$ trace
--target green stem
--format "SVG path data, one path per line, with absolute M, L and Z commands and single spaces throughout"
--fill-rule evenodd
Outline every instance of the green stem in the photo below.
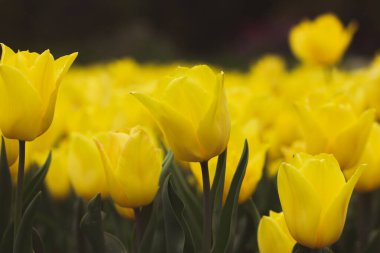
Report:
M 142 227 L 141 212 L 139 208 L 134 208 L 135 220 L 135 231 L 136 231 L 134 244 L 135 252 L 135 253 L 139 253 L 140 249 L 140 245 L 142 238 Z
M 18 172 L 17 183 L 15 196 L 15 200 L 14 221 L 14 241 L 15 241 L 17 233 L 18 228 L 19 228 L 22 215 L 22 210 L 23 204 L 22 206 L 23 198 L 22 200 L 23 190 L 24 177 L 25 155 L 25 141 L 21 140 L 19 140 L 19 155 Z
M 210 201 L 210 183 L 208 166 L 208 162 L 206 161 L 201 163 L 200 162 L 202 171 L 203 189 L 204 210 L 203 223 L 203 253 L 209 253 L 211 249 L 211 244 L 212 222 L 211 210 Z

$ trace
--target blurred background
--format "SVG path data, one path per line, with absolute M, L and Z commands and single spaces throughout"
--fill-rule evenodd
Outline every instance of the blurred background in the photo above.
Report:
M 306 17 L 312 18 L 324 12 L 335 12 L 346 24 L 354 19 L 359 25 L 359 29 L 348 52 L 350 56 L 372 57 L 380 46 L 380 1 L 372 0 L 327 0 L 317 1 L 275 0 L 255 1 L 251 0 L 217 1 L 193 0 L 66 0 L 62 1 L 40 0 L 0 0 L 0 40 L 14 49 L 28 49 L 39 52 L 49 47 L 57 56 L 74 51 L 81 52 L 77 62 L 82 64 L 110 60 L 123 57 L 132 57 L 141 62 L 165 62 L 186 59 L 187 61 L 212 63 L 227 68 L 245 68 L 256 58 L 268 53 L 279 53 L 292 60 L 288 44 L 287 37 L 290 27 Z

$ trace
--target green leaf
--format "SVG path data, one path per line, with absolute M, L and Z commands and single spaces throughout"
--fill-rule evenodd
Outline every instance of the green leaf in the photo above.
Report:
M 82 218 L 80 225 L 82 231 L 90 243 L 92 247 L 94 253 L 106 253 L 105 241 L 102 222 L 101 207 L 101 197 L 98 193 L 93 199 L 91 199 L 88 205 L 88 210 L 86 214 Z
M 104 232 L 105 245 L 107 253 L 128 253 L 122 242 L 116 237 L 110 233 Z
M 45 252 L 44 248 L 44 245 L 41 237 L 38 231 L 34 228 L 32 228 L 32 237 L 33 247 L 34 253 L 43 253 Z
M 213 241 L 216 241 L 217 234 L 219 230 L 220 221 L 220 217 L 222 212 L 223 206 L 223 195 L 225 179 L 226 166 L 227 148 L 223 153 L 219 155 L 216 170 L 214 179 L 210 194 L 212 213 L 213 237 Z
M 307 253 L 311 252 L 311 249 L 302 245 L 297 243 L 293 248 L 292 253 Z M 324 248 L 315 250 L 312 252 L 325 253 L 334 253 L 330 248 L 326 247 Z
M 152 248 L 152 242 L 154 235 L 157 222 L 157 215 L 159 202 L 160 198 L 156 197 L 153 203 L 152 212 L 148 222 L 145 229 L 142 239 L 140 243 L 140 252 L 148 253 L 151 252 Z
M 33 177 L 24 187 L 23 194 L 24 198 L 23 203 L 24 210 L 30 201 L 37 192 L 40 191 L 49 168 L 51 162 L 52 156 L 52 152 L 49 152 L 49 154 L 44 164 L 37 172 Z
M 258 227 L 261 217 L 261 216 L 253 200 L 251 198 L 245 202 L 242 206 L 244 210 L 247 215 L 250 222 L 249 221 L 249 226 L 251 226 L 249 237 L 250 241 L 253 242 L 254 250 L 258 251 L 257 237 L 257 233 Z
M 13 248 L 13 223 L 10 223 L 4 231 L 4 233 L 2 236 L 0 244 L 0 252 L 12 252 Z
M 248 160 L 248 156 L 249 150 L 247 141 L 245 141 L 243 151 L 238 165 L 233 178 L 229 192 L 227 196 L 226 202 L 221 214 L 219 230 L 217 234 L 216 240 L 214 242 L 212 252 L 215 253 L 219 253 L 228 252 L 232 244 L 233 238 L 232 238 L 235 231 L 237 220 L 238 199 L 240 190 L 245 173 Z
M 194 253 L 194 247 L 193 238 L 188 225 L 186 222 L 183 212 L 184 210 L 184 206 L 181 200 L 174 189 L 171 180 L 171 175 L 169 174 L 165 181 L 163 186 L 162 197 L 164 220 L 165 229 L 166 247 L 166 253 Z
M 159 185 L 162 186 L 167 176 L 170 172 L 170 168 L 173 162 L 173 158 L 174 156 L 172 152 L 172 151 L 169 150 L 165 157 L 165 158 L 162 164 L 162 170 L 159 181 Z
M 376 230 L 370 234 L 369 242 L 364 252 L 365 253 L 378 253 L 380 250 L 380 231 L 378 230 Z
M 0 212 L 0 237 L 1 239 L 6 229 L 10 223 L 11 218 L 12 194 L 12 185 L 10 172 L 8 164 L 4 138 L 2 138 L 1 146 L 0 163 L 0 201 L 1 205 Z
M 41 201 L 41 192 L 38 192 L 32 200 L 26 209 L 24 214 L 23 215 L 21 220 L 20 225 L 17 231 L 15 240 L 14 245 L 14 249 L 13 253 L 31 253 L 33 252 L 32 245 L 32 234 L 33 230 L 32 227 L 35 215 L 36 215 L 37 208 L 39 204 Z

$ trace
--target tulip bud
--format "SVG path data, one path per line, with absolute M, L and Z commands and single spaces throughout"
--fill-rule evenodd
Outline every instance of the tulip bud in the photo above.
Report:
M 223 87 L 223 74 L 215 75 L 211 69 L 203 64 L 192 68 L 179 68 L 176 74 L 164 82 L 163 95 L 158 99 L 153 98 L 139 93 L 132 94 L 150 111 L 165 135 L 165 139 L 175 155 L 181 160 L 191 162 L 199 162 L 206 161 L 222 153 L 226 147 L 229 139 L 230 129 L 230 118 L 228 110 L 227 101 Z
M 135 208 L 145 206 L 152 202 L 159 188 L 159 179 L 161 171 L 162 161 L 162 152 L 155 144 L 150 137 L 147 132 L 140 127 L 133 127 L 129 134 L 109 132 L 100 134 L 96 136 L 95 141 L 101 154 L 109 190 L 111 196 L 117 205 L 124 207 Z
M 15 139 L 27 141 L 31 141 L 45 132 L 49 127 L 52 122 L 59 85 L 63 76 L 67 72 L 77 55 L 77 53 L 65 56 L 55 60 L 48 49 L 41 54 L 27 51 L 14 52 L 8 47 L 1 43 L 2 49 L 2 54 L 0 62 L 0 128 L 4 136 L 11 139 Z
M 290 45 L 292 51 L 296 57 L 305 63 L 323 65 L 329 65 L 337 63 L 339 61 L 349 45 L 352 39 L 353 35 L 357 29 L 357 25 L 353 22 L 345 29 L 342 24 L 336 16 L 332 14 L 325 14 L 316 18 L 314 21 L 306 20 L 291 29 L 289 37 Z
M 258 244 L 260 253 L 291 253 L 294 246 L 296 242 L 290 234 L 285 221 L 283 213 L 278 213 L 271 211 L 269 216 L 263 216 L 260 221 L 258 229 Z
M 342 232 L 346 218 L 347 210 L 351 195 L 356 184 L 363 171 L 365 166 L 359 166 L 353 175 L 347 182 L 336 160 L 333 155 L 325 154 L 321 154 L 313 156 L 308 154 L 301 153 L 296 155 L 290 163 L 283 163 L 280 167 L 277 180 L 279 197 L 287 225 L 290 233 L 295 240 L 302 245 L 311 248 L 322 248 L 330 245 L 336 242 L 339 238 Z

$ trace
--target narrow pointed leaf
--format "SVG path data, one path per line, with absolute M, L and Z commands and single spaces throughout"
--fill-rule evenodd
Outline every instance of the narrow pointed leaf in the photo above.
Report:
M 106 253 L 105 242 L 102 222 L 101 205 L 101 197 L 99 193 L 88 203 L 88 210 L 81 220 L 80 227 L 82 231 L 90 243 L 92 247 L 94 253 Z
M 167 176 L 170 172 L 170 167 L 171 167 L 173 163 L 173 159 L 174 155 L 173 155 L 172 151 L 169 150 L 166 155 L 164 160 L 162 164 L 162 171 L 160 176 L 159 185 L 162 186 Z
M 0 212 L 0 239 L 3 235 L 10 222 L 11 218 L 11 212 L 12 190 L 12 185 L 10 172 L 8 164 L 4 138 L 2 138 L 1 146 L 0 163 L 0 201 L 1 205 Z
M 41 192 L 38 192 L 27 207 L 23 215 L 21 220 L 20 225 L 17 231 L 14 245 L 14 249 L 13 253 L 31 253 L 33 252 L 32 245 L 32 233 L 33 229 L 32 227 L 39 203 L 41 202 Z
M 217 234 L 219 230 L 220 221 L 220 217 L 222 212 L 223 204 L 223 195 L 225 179 L 226 167 L 227 150 L 225 150 L 218 158 L 217 166 L 215 175 L 212 187 L 211 188 L 210 196 L 211 200 L 213 231 L 213 241 L 216 241 Z
M 184 208 L 184 204 L 176 193 L 170 180 L 171 176 L 169 175 L 166 179 L 163 186 L 162 197 L 164 220 L 165 227 L 166 247 L 166 252 L 171 253 L 194 253 L 194 247 L 193 238 L 185 219 L 183 214 Z
M 49 154 L 44 164 L 43 165 L 37 172 L 33 177 L 24 187 L 23 194 L 24 198 L 23 203 L 23 207 L 26 208 L 26 207 L 36 193 L 41 190 L 43 184 L 49 168 L 51 162 L 52 156 L 52 152 L 49 152 Z
M 246 168 L 248 161 L 248 156 L 249 150 L 247 141 L 245 141 L 243 151 L 238 165 L 233 178 L 231 185 L 230 190 L 227 196 L 226 202 L 222 211 L 220 221 L 219 230 L 217 234 L 216 240 L 214 242 L 212 252 L 217 253 L 229 252 L 232 245 L 233 237 L 235 230 L 237 221 L 238 199 L 243 179 L 245 174 Z
M 44 253 L 45 251 L 43 242 L 41 237 L 38 231 L 34 228 L 32 230 L 32 237 L 33 247 L 34 253 Z

